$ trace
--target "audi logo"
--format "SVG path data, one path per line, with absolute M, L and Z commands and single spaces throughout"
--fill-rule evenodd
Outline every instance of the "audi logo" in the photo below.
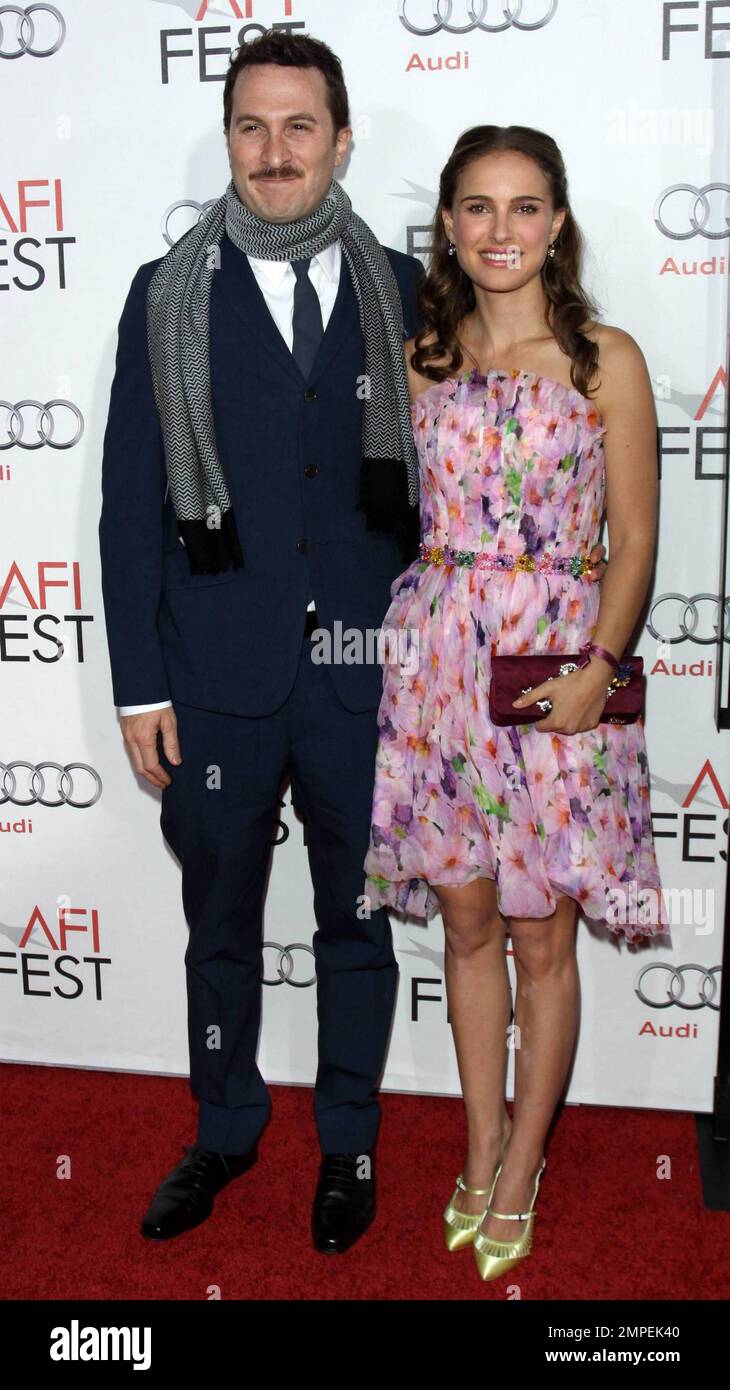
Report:
M 50 56 L 60 49 L 66 34 L 66 22 L 61 13 L 51 4 L 34 3 L 26 7 L 9 4 L 0 6 L 0 58 L 12 60 L 27 54 L 39 58 Z M 31 15 L 42 12 L 52 17 L 55 22 L 56 37 L 53 43 L 45 48 L 36 46 L 36 26 Z M 15 41 L 18 47 L 5 52 L 5 27 L 2 16 L 11 14 L 16 17 L 16 30 Z M 43 28 L 48 24 L 44 21 Z
M 719 596 L 709 593 L 697 593 L 691 597 L 671 592 L 658 596 L 652 604 L 646 626 L 651 635 L 658 641 L 677 644 L 687 640 L 700 645 L 710 645 L 718 643 L 720 639 Z M 665 616 L 663 621 L 669 623 L 672 632 L 658 630 L 654 617 L 657 607 L 672 602 L 680 605 L 679 611 L 670 617 Z M 705 613 L 705 624 L 712 622 L 712 634 L 701 635 L 697 630 L 701 620 L 700 604 L 710 606 L 710 614 Z M 724 606 L 722 639 L 727 642 L 730 637 L 729 616 L 730 598 L 726 598 Z
M 199 222 L 204 214 L 218 199 L 212 198 L 203 203 L 190 199 L 178 200 L 168 207 L 163 215 L 161 225 L 162 234 L 167 244 L 171 247 L 198 222 Z M 197 216 L 192 221 L 188 221 L 188 225 L 183 225 L 176 235 L 171 235 L 170 228 L 170 218 L 181 209 L 189 209 L 197 212 Z M 185 219 L 176 219 L 184 223 Z
M 314 959 L 314 952 L 312 947 L 303 943 L 292 943 L 287 946 L 265 940 L 262 944 L 262 952 L 269 950 L 278 951 L 278 960 L 274 966 L 277 972 L 277 978 L 267 978 L 265 961 L 262 982 L 266 985 L 277 986 L 285 983 L 296 988 L 304 988 L 312 986 L 316 981 L 316 973 L 305 979 L 295 979 L 294 975 L 296 968 L 293 952 L 305 952 Z M 299 968 L 303 968 L 303 962 Z
M 6 412 L 6 421 L 0 427 L 0 451 L 15 447 L 30 450 L 40 449 L 44 444 L 53 449 L 68 449 L 78 443 L 83 434 L 84 422 L 79 408 L 70 401 L 59 399 L 42 402 L 30 398 L 11 403 L 0 399 L 0 411 Z M 55 432 L 59 419 L 63 425 L 63 411 L 69 411 L 73 419 L 71 426 L 73 433 L 70 439 L 57 439 Z M 21 413 L 25 410 L 36 410 L 36 419 L 34 425 L 28 425 L 36 430 L 37 438 L 29 441 L 25 437 L 26 421 Z
M 707 1007 L 719 1011 L 719 1003 L 714 1002 L 718 993 L 718 975 L 722 967 L 718 966 L 709 969 L 699 964 L 686 964 L 676 967 L 661 963 L 647 965 L 640 971 L 634 991 L 642 1003 L 649 1007 L 663 1009 L 674 1005 L 684 1010 L 693 1011 Z M 659 997 L 651 997 L 644 992 L 643 983 L 650 974 L 660 972 L 659 977 L 654 980 L 654 991 Z M 686 979 L 691 972 L 695 972 L 694 999 L 685 1001 Z
M 503 0 L 492 8 L 496 14 L 500 9 L 504 17 L 501 22 L 487 23 L 490 7 L 490 0 L 476 0 L 466 5 L 467 23 L 452 22 L 454 15 L 454 0 L 422 0 L 418 8 L 422 11 L 429 12 L 435 23 L 418 26 L 413 21 L 414 0 L 399 0 L 399 14 L 401 22 L 410 33 L 423 37 L 430 36 L 443 31 L 460 36 L 478 30 L 493 33 L 504 31 L 511 26 L 523 30 L 534 30 L 545 26 L 556 14 L 558 0 L 549 0 L 548 12 L 541 18 L 530 21 L 522 19 L 524 0 Z M 546 0 L 542 0 L 543 8 Z
M 0 805 L 9 802 L 18 806 L 27 806 L 35 803 L 50 807 L 66 804 L 75 808 L 87 808 L 95 804 L 101 796 L 102 784 L 100 776 L 91 766 L 81 763 L 62 765 L 48 760 L 36 765 L 22 760 L 16 760 L 6 765 L 0 762 L 1 781 Z M 74 798 L 75 785 L 72 770 L 89 774 L 93 790 L 92 795 L 85 800 Z M 46 780 L 43 774 L 43 768 L 56 771 L 56 799 L 46 799 Z M 18 782 L 14 769 L 24 769 L 29 773 L 27 790 L 31 795 L 16 797 Z
M 690 239 L 697 235 L 718 240 L 730 237 L 730 197 L 721 198 L 721 194 L 730 195 L 730 185 L 723 183 L 708 184 L 700 188 L 681 183 L 670 186 L 661 193 L 654 208 L 655 225 L 667 237 L 677 240 Z M 669 198 L 674 198 L 666 214 L 680 230 L 675 230 L 666 224 L 664 208 Z M 714 221 L 717 230 L 710 230 L 708 223 Z M 710 194 L 715 195 L 711 205 Z M 675 196 L 681 194 L 688 195 L 684 197 Z

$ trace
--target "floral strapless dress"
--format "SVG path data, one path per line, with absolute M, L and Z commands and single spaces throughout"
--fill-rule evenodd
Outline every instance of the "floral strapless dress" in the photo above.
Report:
M 540 732 L 528 724 L 502 728 L 490 723 L 488 701 L 492 655 L 574 652 L 595 634 L 601 586 L 568 573 L 489 569 L 417 559 L 394 581 L 383 629 L 417 641 L 417 661 L 384 658 L 370 843 L 365 862 L 365 892 L 371 904 L 429 920 L 439 910 L 432 884 L 463 885 L 482 875 L 495 881 L 499 909 L 505 917 L 548 918 L 562 894 L 575 899 L 583 913 L 631 939 L 669 933 L 650 819 L 649 780 L 643 721 L 623 726 L 605 723 L 574 736 Z M 593 403 L 574 389 L 535 372 L 492 370 L 485 375 L 474 371 L 432 386 L 413 402 L 413 423 L 419 459 L 422 540 L 429 546 L 535 558 L 586 555 L 599 538 L 605 498 L 604 424 Z

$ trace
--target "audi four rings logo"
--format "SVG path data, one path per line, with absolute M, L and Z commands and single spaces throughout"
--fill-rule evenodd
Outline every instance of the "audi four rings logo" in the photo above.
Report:
M 658 596 L 653 602 L 646 625 L 649 632 L 657 641 L 678 644 L 687 640 L 702 645 L 711 645 L 720 641 L 720 601 L 717 595 L 709 593 L 697 593 L 691 597 L 671 592 Z M 727 642 L 730 637 L 729 616 L 730 598 L 726 598 L 724 606 L 724 616 L 722 622 L 722 639 Z M 653 618 L 658 606 L 676 602 L 679 606 L 678 611 L 664 610 L 661 620 Z M 702 623 L 703 631 L 698 633 L 698 628 Z M 660 631 L 657 624 L 661 621 L 662 627 Z M 707 628 L 711 625 L 712 631 L 708 633 Z
M 286 983 L 296 988 L 303 988 L 311 986 L 316 983 L 316 974 L 312 973 L 308 978 L 293 978 L 298 968 L 302 972 L 306 967 L 307 962 L 300 960 L 298 966 L 294 959 L 294 952 L 302 952 L 314 958 L 314 952 L 312 947 L 303 943 L 292 943 L 287 946 L 265 940 L 262 944 L 262 951 L 278 951 L 278 959 L 273 966 L 277 973 L 277 978 L 266 978 L 266 962 L 264 961 L 263 984 L 275 986 Z
M 496 4 L 491 0 L 473 0 L 469 4 L 455 6 L 454 0 L 399 0 L 399 14 L 401 22 L 409 32 L 420 37 L 430 36 L 440 32 L 461 35 L 479 30 L 492 33 L 500 32 L 510 27 L 523 30 L 534 30 L 545 26 L 556 13 L 558 0 L 549 0 L 548 11 L 540 18 L 524 19 L 524 0 L 503 0 Z M 528 13 L 535 8 L 536 0 L 528 0 Z M 496 17 L 501 11 L 503 18 L 494 22 L 488 22 L 492 15 Z M 421 24 L 414 23 L 414 13 L 419 15 Z M 462 19 L 455 18 L 455 9 L 461 11 Z M 463 23 L 464 10 L 469 19 Z M 540 0 L 541 8 L 545 8 L 545 0 Z
M 12 60 L 27 55 L 39 58 L 50 56 L 60 49 L 66 34 L 66 24 L 63 15 L 52 4 L 34 3 L 24 7 L 11 4 L 0 5 L 0 58 Z M 15 47 L 11 47 L 10 24 L 4 16 L 15 15 Z M 38 31 L 32 15 L 42 13 L 51 17 L 40 22 Z M 54 40 L 48 44 L 51 34 L 46 32 L 50 27 Z M 47 46 L 42 46 L 44 34 Z M 7 42 L 9 51 L 5 47 Z
M 686 964 L 676 967 L 667 964 L 658 963 L 645 966 L 639 974 L 635 989 L 636 996 L 648 1007 L 664 1009 L 674 1005 L 684 1010 L 693 1011 L 707 1007 L 718 1010 L 720 1004 L 714 1002 L 718 993 L 720 965 L 709 969 L 698 964 Z M 651 988 L 647 978 L 654 973 L 652 996 L 644 991 L 644 981 L 647 980 L 647 988 Z
M 5 412 L 6 418 L 0 426 L 0 451 L 15 447 L 30 450 L 40 449 L 44 444 L 51 448 L 64 449 L 73 447 L 82 437 L 84 426 L 82 414 L 76 405 L 67 400 L 55 399 L 43 403 L 33 399 L 24 399 L 14 404 L 0 399 L 0 412 Z M 60 439 L 54 436 L 57 427 L 68 433 L 68 416 L 64 422 L 64 411 L 71 412 L 71 418 L 72 438 Z M 22 411 L 33 410 L 37 413 L 35 421 L 25 421 Z M 29 439 L 25 436 L 26 425 L 36 430 L 36 437 Z
M 670 186 L 661 193 L 654 208 L 655 225 L 666 237 L 677 240 L 685 240 L 701 235 L 708 239 L 720 240 L 730 237 L 730 185 L 723 183 L 709 184 L 699 188 L 692 185 L 680 183 Z
M 87 764 L 77 763 L 62 765 L 52 761 L 44 761 L 37 765 L 21 760 L 16 760 L 7 765 L 0 763 L 0 805 L 9 802 L 18 806 L 27 806 L 35 803 L 50 807 L 64 804 L 77 808 L 87 808 L 95 804 L 101 796 L 102 782 L 98 772 Z M 43 769 L 56 771 L 55 799 L 48 799 L 45 794 L 47 790 Z M 87 791 L 87 799 L 75 799 L 76 784 L 71 771 L 89 774 L 86 778 L 79 779 Z M 24 769 L 29 773 L 25 794 L 17 795 L 18 785 L 15 769 Z
M 167 244 L 171 247 L 200 220 L 203 215 L 218 199 L 212 198 L 203 203 L 190 199 L 178 200 L 168 207 L 163 215 L 161 226 L 162 234 Z M 175 219 L 174 215 L 181 209 L 189 209 L 197 213 L 196 217 L 185 226 L 185 219 Z M 178 230 L 170 225 L 171 218 L 175 221 L 183 223 Z

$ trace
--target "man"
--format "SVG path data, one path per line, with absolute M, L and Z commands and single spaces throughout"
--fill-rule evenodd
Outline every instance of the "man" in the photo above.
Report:
M 310 660 L 316 630 L 379 629 L 389 603 L 391 583 L 418 552 L 417 473 L 402 345 L 417 329 L 418 261 L 378 245 L 332 176 L 346 158 L 352 134 L 341 64 L 327 46 L 307 36 L 271 32 L 237 51 L 224 85 L 224 121 L 232 182 L 226 194 L 166 256 L 139 268 L 124 307 L 104 450 L 100 534 L 103 593 L 115 700 L 134 768 L 162 793 L 161 830 L 182 864 L 183 905 L 191 934 L 186 954 L 191 1087 L 200 1104 L 196 1142 L 160 1186 L 141 1225 L 145 1237 L 174 1238 L 209 1217 L 218 1190 L 251 1168 L 272 1106 L 255 1058 L 261 1003 L 262 901 L 282 779 L 290 774 L 293 801 L 303 814 L 314 891 L 318 1032 L 314 1109 L 322 1158 L 312 1213 L 313 1240 L 318 1251 L 344 1252 L 365 1232 L 375 1213 L 374 1153 L 380 1117 L 376 1089 L 384 1061 L 398 975 L 386 912 L 361 917 L 383 671 L 377 663 L 329 665 Z
M 165 257 L 140 267 L 123 310 L 104 450 L 100 542 L 103 592 L 114 694 L 134 768 L 162 793 L 161 829 L 182 864 L 183 904 L 191 935 L 186 953 L 191 1086 L 200 1103 L 197 1141 L 161 1185 L 141 1225 L 144 1236 L 160 1239 L 176 1236 L 207 1218 L 220 1188 L 252 1167 L 271 1104 L 255 1055 L 260 1020 L 262 901 L 282 779 L 289 772 L 294 803 L 303 814 L 314 889 L 319 1058 L 313 1102 L 322 1157 L 313 1211 L 313 1239 L 318 1251 L 343 1252 L 364 1232 L 375 1212 L 374 1150 L 379 1119 L 376 1089 L 384 1059 L 398 976 L 386 913 L 361 917 L 382 674 L 378 663 L 328 666 L 310 660 L 315 629 L 378 629 L 388 605 L 391 582 L 416 553 L 418 525 L 416 457 L 407 457 L 408 396 L 396 357 L 417 325 L 415 299 L 420 262 L 377 245 L 365 225 L 350 221 L 332 172 L 345 161 L 352 134 L 341 65 L 329 48 L 310 37 L 267 33 L 233 57 L 224 88 L 224 123 L 234 192 L 195 246 L 196 227 Z M 304 255 L 310 220 L 323 219 L 311 257 Z M 175 299 L 182 275 L 190 293 Z

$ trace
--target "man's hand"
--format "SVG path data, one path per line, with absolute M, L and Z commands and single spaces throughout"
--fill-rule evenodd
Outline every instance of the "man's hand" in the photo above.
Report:
M 605 553 L 605 546 L 602 544 L 597 544 L 591 549 L 589 557 L 592 568 L 591 572 L 585 576 L 589 582 L 599 582 L 604 578 L 607 568 L 608 562 L 604 560 Z
M 159 761 L 157 739 L 161 733 L 165 756 L 172 763 L 182 762 L 178 741 L 176 716 L 172 706 L 160 709 L 121 717 L 123 737 L 129 750 L 134 767 L 151 785 L 161 789 L 171 784 L 171 777 Z

